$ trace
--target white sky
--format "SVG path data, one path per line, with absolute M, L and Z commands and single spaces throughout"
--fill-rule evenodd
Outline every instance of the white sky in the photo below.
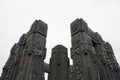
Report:
M 96 31 L 100 33 L 104 40 L 109 42 L 112 46 L 116 57 L 118 62 L 120 63 L 120 36 L 119 38 L 120 32 L 120 0 L 0 0 L 0 50 L 0 75 L 2 71 L 2 69 L 9 56 L 11 47 L 15 44 L 13 43 L 17 43 L 19 39 L 22 34 L 27 32 L 30 28 L 35 19 L 40 19 L 48 24 L 48 29 L 47 44 L 46 46 L 48 50 L 47 51 L 47 57 L 46 62 L 48 62 L 51 55 L 51 48 L 58 44 L 62 44 L 68 48 L 72 47 L 71 46 L 70 27 L 70 23 L 74 21 L 77 18 L 82 18 L 87 22 L 89 27 L 94 31 Z

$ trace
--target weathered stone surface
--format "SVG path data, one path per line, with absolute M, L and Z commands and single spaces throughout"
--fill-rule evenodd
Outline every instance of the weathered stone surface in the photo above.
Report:
M 55 46 L 52 50 L 52 56 L 50 60 L 50 71 L 49 75 L 48 80 L 68 80 L 68 73 L 69 61 L 67 52 L 67 48 L 65 48 L 65 47 L 61 45 L 59 45 Z
M 52 50 L 52 54 L 50 59 L 50 63 L 43 62 L 46 57 L 46 46 L 47 28 L 47 24 L 40 20 L 36 20 L 32 25 L 31 29 L 27 33 L 22 35 L 18 43 L 17 43 L 12 47 L 10 55 L 4 67 L 3 68 L 3 72 L 0 78 L 0 80 L 45 80 L 45 72 L 48 73 L 48 80 L 120 80 L 120 67 L 114 55 L 114 53 L 110 44 L 110 43 L 104 41 L 100 35 L 100 34 L 91 30 L 83 19 L 76 19 L 75 21 L 71 23 L 71 34 L 72 40 L 71 38 L 72 43 L 71 52 L 71 57 L 74 65 L 70 65 L 68 55 L 67 48 L 61 45 L 59 45 L 55 46 Z
M 47 35 L 47 24 L 40 20 L 36 20 L 32 25 L 32 26 L 29 32 L 32 33 L 38 33 L 46 37 Z
M 20 39 L 18 43 L 14 45 L 12 49 L 11 48 L 11 53 L 9 58 L 6 64 L 3 69 L 3 72 L 1 76 L 0 80 L 44 80 L 44 60 L 46 56 L 46 49 L 45 45 L 46 45 L 47 27 L 47 24 L 39 20 L 36 20 L 33 24 L 30 30 L 27 34 L 23 34 Z
M 50 73 L 50 68 L 49 64 L 44 62 L 44 70 L 46 73 Z
M 102 38 L 99 33 L 95 32 L 94 32 L 89 28 L 88 28 L 87 24 L 84 20 L 80 19 L 76 19 L 72 24 L 71 22 L 71 28 L 72 44 L 71 53 L 71 57 L 73 60 L 73 67 L 74 73 L 72 74 L 76 76 L 74 77 L 73 75 L 74 80 L 119 80 L 120 78 L 119 69 L 120 71 L 119 66 L 115 58 L 112 48 L 109 43 L 106 43 Z

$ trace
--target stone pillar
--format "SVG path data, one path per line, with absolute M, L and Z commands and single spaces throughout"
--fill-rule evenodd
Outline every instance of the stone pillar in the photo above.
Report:
M 71 53 L 71 57 L 73 60 L 74 76 L 74 80 L 99 80 L 99 75 L 98 70 L 95 63 L 96 63 L 97 60 L 96 59 L 95 52 L 92 41 L 92 37 L 94 37 L 94 32 L 90 29 L 88 28 L 87 24 L 84 20 L 80 19 L 76 19 L 75 21 L 71 23 L 71 28 L 72 44 Z
M 44 80 L 44 60 L 46 56 L 46 49 L 45 45 L 46 45 L 47 27 L 47 24 L 43 22 L 40 20 L 36 20 L 33 24 L 30 30 L 29 32 L 28 30 L 28 33 L 23 35 L 20 39 L 18 43 L 14 45 L 12 49 L 11 48 L 11 53 L 9 58 L 5 66 L 4 66 L 2 75 L 0 80 Z
M 52 50 L 52 56 L 50 60 L 50 72 L 48 78 L 48 80 L 68 80 L 68 75 L 69 61 L 67 52 L 67 48 L 65 48 L 65 47 L 61 45 L 59 45 L 55 46 Z

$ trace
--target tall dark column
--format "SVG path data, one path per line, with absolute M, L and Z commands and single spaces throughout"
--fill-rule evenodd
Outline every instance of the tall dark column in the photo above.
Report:
M 74 80 L 118 80 L 120 79 L 119 70 L 120 72 L 119 66 L 115 58 L 112 48 L 108 42 L 105 42 L 99 34 L 99 33 L 93 31 L 88 27 L 86 22 L 82 19 L 77 19 L 72 23 L 71 24 L 71 28 L 72 44 L 71 53 L 71 57 L 73 60 L 73 76 Z
M 50 71 L 49 75 L 48 80 L 68 80 L 68 73 L 69 61 L 67 52 L 67 48 L 65 48 L 65 47 L 61 45 L 59 45 L 55 46 L 52 50 L 52 56 L 50 60 Z
M 71 31 L 72 41 L 71 56 L 73 60 L 74 76 L 74 80 L 99 80 L 99 75 L 98 77 L 97 69 L 93 66 L 95 66 L 93 60 L 93 58 L 91 58 L 95 55 L 95 51 L 92 43 L 91 36 L 89 36 L 94 34 L 94 32 L 87 27 L 87 23 L 81 19 L 77 19 L 72 23 L 71 24 Z
M 27 34 L 25 34 L 21 37 L 19 42 L 15 44 L 11 50 L 11 53 L 9 58 L 3 69 L 3 72 L 1 77 L 0 80 L 44 80 L 44 72 L 43 68 L 44 64 L 44 60 L 46 55 L 46 49 L 45 45 L 46 45 L 47 27 L 47 24 L 39 20 L 36 20 L 33 24 L 30 30 Z

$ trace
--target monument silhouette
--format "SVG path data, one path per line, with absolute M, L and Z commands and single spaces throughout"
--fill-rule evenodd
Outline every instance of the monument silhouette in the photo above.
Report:
M 46 46 L 47 28 L 48 28 L 46 23 L 40 20 L 36 20 L 32 25 L 30 30 L 25 34 L 22 35 L 18 43 L 15 43 L 11 50 L 10 55 L 6 63 L 3 68 L 3 71 L 1 75 L 0 80 L 45 80 L 45 73 L 48 73 L 48 80 L 120 80 L 120 68 L 114 55 L 114 53 L 110 44 L 110 43 L 104 41 L 100 35 L 100 34 L 91 30 L 83 19 L 77 19 L 71 23 L 71 40 L 72 46 L 70 50 L 71 56 L 72 62 L 73 60 L 73 65 L 70 65 L 68 56 L 68 52 L 67 48 L 62 45 L 56 45 L 52 50 L 52 54 L 49 63 L 45 63 L 44 59 L 46 58 Z

